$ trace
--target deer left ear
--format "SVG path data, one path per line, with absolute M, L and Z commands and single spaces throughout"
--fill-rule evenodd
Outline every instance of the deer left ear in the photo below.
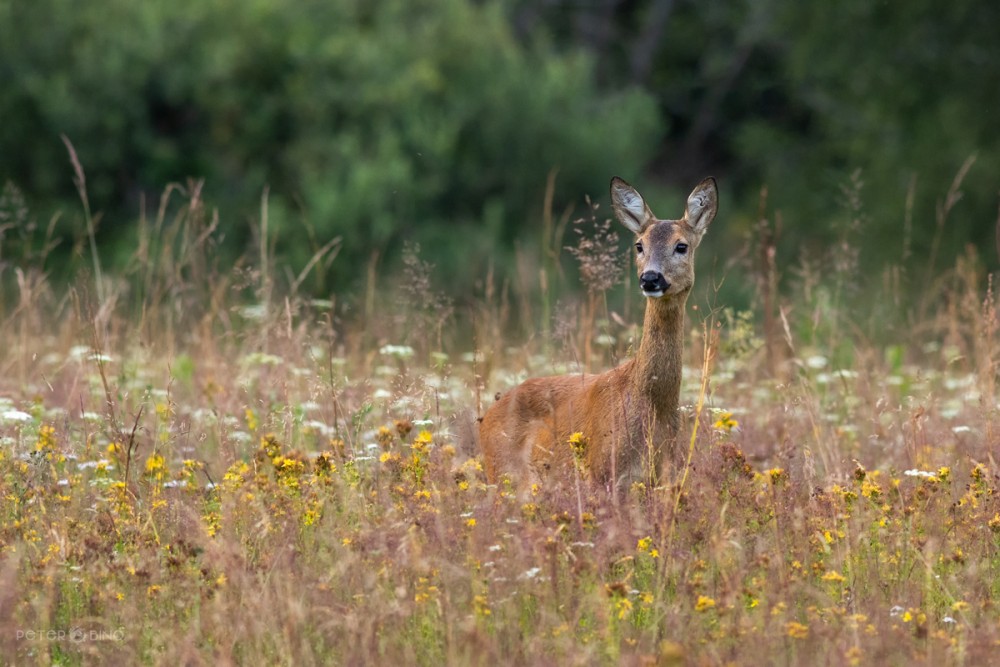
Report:
M 702 181 L 691 193 L 688 197 L 684 220 L 694 233 L 700 238 L 705 232 L 717 213 L 718 205 L 718 193 L 715 179 L 710 177 Z

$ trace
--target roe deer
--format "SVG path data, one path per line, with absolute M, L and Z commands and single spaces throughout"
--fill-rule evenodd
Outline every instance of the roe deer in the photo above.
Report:
M 676 457 L 675 441 L 680 422 L 678 407 L 682 370 L 685 304 L 694 282 L 694 252 L 717 212 L 718 198 L 715 180 L 707 177 L 691 193 L 681 220 L 658 220 L 638 192 L 617 176 L 611 182 L 612 209 L 620 222 L 635 234 L 639 287 L 647 298 L 641 343 L 635 357 L 604 373 L 544 377 L 527 380 L 498 399 L 480 421 L 479 434 L 488 481 L 495 484 L 504 473 L 511 473 L 523 485 L 539 479 L 547 470 L 570 470 L 576 455 L 592 479 L 626 489 L 633 481 L 657 482 L 665 451 Z M 572 433 L 582 433 L 582 441 L 574 447 L 568 443 Z

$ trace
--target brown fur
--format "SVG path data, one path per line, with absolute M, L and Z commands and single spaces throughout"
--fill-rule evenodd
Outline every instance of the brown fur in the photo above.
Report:
M 617 178 L 611 181 L 613 207 L 618 220 L 635 233 L 644 250 L 637 254 L 638 275 L 657 273 L 670 285 L 661 296 L 647 298 L 642 341 L 636 356 L 604 374 L 565 375 L 530 379 L 503 395 L 482 417 L 479 433 L 487 477 L 492 484 L 505 474 L 511 474 L 525 484 L 543 479 L 550 471 L 569 471 L 574 455 L 568 441 L 573 433 L 582 432 L 586 443 L 583 459 L 588 474 L 599 481 L 626 487 L 634 481 L 657 482 L 665 452 L 674 453 L 679 420 L 678 407 L 681 378 L 685 303 L 694 281 L 694 251 L 718 209 L 715 181 L 707 178 L 692 193 L 682 220 L 658 220 L 632 186 Z M 687 252 L 678 252 L 679 244 L 688 244 Z

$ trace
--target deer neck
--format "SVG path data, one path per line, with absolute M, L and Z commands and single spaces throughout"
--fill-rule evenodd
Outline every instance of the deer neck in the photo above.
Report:
M 683 363 L 683 335 L 686 299 L 662 299 L 647 299 L 642 338 L 633 370 L 633 388 L 649 400 L 657 414 L 668 417 L 677 411 Z

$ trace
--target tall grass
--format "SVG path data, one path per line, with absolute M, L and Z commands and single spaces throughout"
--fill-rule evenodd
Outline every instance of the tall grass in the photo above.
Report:
M 659 489 L 636 486 L 616 503 L 607 490 L 583 483 L 577 495 L 542 486 L 520 500 L 510 485 L 488 486 L 454 419 L 530 374 L 605 365 L 626 354 L 638 334 L 632 322 L 600 310 L 594 294 L 562 319 L 577 328 L 561 347 L 536 338 L 523 344 L 503 336 L 508 302 L 490 279 L 474 309 L 475 348 L 449 348 L 453 304 L 432 292 L 432 257 L 408 264 L 418 291 L 400 303 L 365 308 L 363 325 L 332 302 L 303 297 L 270 256 L 264 201 L 255 258 L 220 267 L 213 251 L 217 217 L 204 207 L 197 184 L 168 188 L 153 220 L 143 220 L 139 247 L 127 270 L 62 287 L 49 283 L 43 265 L 0 277 L 18 298 L 3 302 L 0 369 L 0 655 L 15 664 L 748 664 L 986 664 L 1000 642 L 1000 497 L 997 493 L 997 295 L 972 248 L 942 273 L 923 315 L 889 346 L 870 342 L 870 323 L 848 305 L 843 286 L 801 271 L 779 296 L 771 239 L 754 250 L 758 296 L 769 312 L 756 318 L 693 299 L 684 389 L 688 464 Z M 382 294 L 373 270 L 365 293 Z

